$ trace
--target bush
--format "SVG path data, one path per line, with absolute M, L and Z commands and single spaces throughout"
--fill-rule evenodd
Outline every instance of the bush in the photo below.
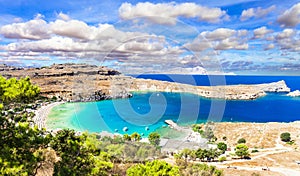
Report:
M 243 158 L 248 157 L 249 156 L 248 147 L 247 145 L 243 144 L 238 144 L 235 149 L 235 154 L 240 157 Z
M 192 126 L 192 130 L 195 132 L 197 132 L 201 134 L 202 132 L 203 134 L 202 125 L 200 124 L 193 124 Z
M 151 144 L 157 146 L 159 146 L 160 142 L 160 134 L 157 133 L 157 132 L 153 132 L 149 134 L 148 139 L 150 143 Z
M 226 158 L 227 157 L 223 156 L 219 158 L 219 162 L 227 161 L 226 160 Z
M 227 144 L 224 143 L 224 142 L 220 142 L 217 144 L 217 148 L 223 152 L 221 153 L 225 153 L 225 152 L 227 149 Z
M 240 138 L 237 142 L 238 144 L 245 143 L 246 143 L 246 140 L 244 138 Z
M 294 143 L 294 141 L 288 141 L 290 142 L 286 142 L 286 144 L 293 145 Z
M 179 176 L 179 169 L 177 166 L 173 166 L 169 164 L 164 161 L 155 160 L 151 162 L 147 162 L 146 164 L 138 164 L 131 167 L 126 172 L 128 176 L 132 176 L 143 175 L 151 176 L 166 175 Z
M 256 149 L 254 149 L 250 152 L 253 153 L 255 153 L 260 152 Z
M 290 133 L 286 132 L 282 133 L 281 133 L 280 137 L 283 142 L 289 142 L 291 140 Z

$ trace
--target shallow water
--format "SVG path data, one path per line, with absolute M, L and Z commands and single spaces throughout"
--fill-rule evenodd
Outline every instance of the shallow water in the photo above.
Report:
M 146 92 L 142 93 L 134 93 L 132 98 L 128 99 L 108 100 L 98 102 L 82 103 L 68 103 L 54 107 L 49 116 L 46 124 L 48 128 L 70 128 L 82 131 L 98 132 L 102 131 L 117 132 L 123 134 L 137 132 L 146 136 L 151 132 L 158 129 L 162 133 L 170 133 L 169 136 L 174 137 L 179 137 L 182 135 L 169 130 L 165 126 L 164 120 L 170 119 L 180 124 L 202 123 L 208 121 L 221 121 L 244 122 L 287 122 L 300 120 L 300 98 L 294 98 L 286 96 L 286 94 L 271 94 L 253 101 L 230 101 L 206 99 L 196 95 L 184 93 L 169 93 Z M 123 127 L 127 127 L 129 131 L 123 131 Z

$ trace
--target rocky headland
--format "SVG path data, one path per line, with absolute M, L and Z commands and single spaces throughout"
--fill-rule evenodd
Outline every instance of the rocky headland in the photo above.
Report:
M 295 91 L 288 93 L 287 96 L 296 97 L 300 97 L 300 91 L 299 90 L 295 90 Z
M 42 95 L 46 96 L 50 98 L 54 96 L 65 101 L 95 101 L 107 99 L 122 98 L 127 98 L 132 96 L 131 91 L 150 91 L 173 92 L 184 92 L 196 94 L 208 98 L 216 98 L 232 100 L 252 100 L 266 95 L 266 92 L 290 92 L 290 90 L 287 86 L 284 81 L 263 84 L 245 85 L 210 86 L 196 86 L 172 82 L 144 79 L 139 79 L 123 75 L 117 71 L 106 67 L 84 64 L 55 64 L 48 67 L 34 68 L 18 68 L 4 65 L 0 66 L 0 74 L 6 78 L 15 77 L 22 77 L 29 76 L 32 82 L 40 86 Z
M 242 85 L 237 85 L 215 86 L 196 86 L 171 82 L 161 81 L 146 79 L 134 79 L 131 87 L 131 91 L 151 91 L 174 92 L 184 92 L 196 94 L 208 98 L 215 98 L 231 100 L 252 100 L 266 95 L 267 92 L 290 92 L 290 88 L 288 88 L 285 82 L 281 81 L 270 83 L 264 84 Z

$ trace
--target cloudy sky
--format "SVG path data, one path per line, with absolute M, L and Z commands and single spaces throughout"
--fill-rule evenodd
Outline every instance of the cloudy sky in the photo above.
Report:
M 118 69 L 126 73 L 192 73 L 259 74 L 300 75 L 300 2 L 296 0 L 285 1 L 281 0 L 202 0 L 190 2 L 181 0 L 175 1 L 145 1 L 91 0 L 86 1 L 78 0 L 45 1 L 35 0 L 16 0 L 12 1 L 0 0 L 0 62 L 11 65 L 32 66 L 50 65 L 54 63 L 77 62 L 104 65 Z

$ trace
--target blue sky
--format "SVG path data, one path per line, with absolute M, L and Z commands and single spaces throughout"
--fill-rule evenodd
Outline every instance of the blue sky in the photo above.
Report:
M 87 1 L 71 0 L 54 1 L 20 0 L 12 1 L 0 0 L 0 63 L 15 65 L 35 66 L 48 65 L 53 63 L 80 62 L 105 65 L 118 69 L 126 73 L 184 73 L 233 74 L 259 74 L 300 75 L 300 34 L 299 30 L 300 24 L 300 2 L 291 0 L 287 1 L 272 0 L 268 1 L 239 0 L 213 1 L 202 0 L 196 1 L 126 1 L 92 0 Z

